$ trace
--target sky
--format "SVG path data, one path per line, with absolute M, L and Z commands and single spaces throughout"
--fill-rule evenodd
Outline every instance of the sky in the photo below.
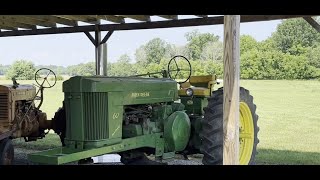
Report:
M 84 33 L 76 33 L 72 34 L 41 35 L 31 36 L 9 37 L 0 37 L 0 64 L 7 65 L 12 63 L 16 60 L 29 60 L 35 63 L 35 65 L 58 65 L 67 66 L 94 61 L 95 57 L 95 53 L 94 46 Z M 210 26 L 201 26 L 177 28 L 155 29 L 143 30 L 115 31 L 109 39 L 108 42 L 108 53 L 107 57 L 109 62 L 115 62 L 123 54 L 127 54 L 134 60 L 134 54 L 136 49 L 150 40 L 158 37 L 171 44 L 182 45 L 186 44 L 185 33 L 192 31 L 196 29 L 203 33 L 212 33 L 219 36 L 222 41 L 223 33 L 223 25 L 212 25 Z M 240 33 L 241 35 L 245 34 L 253 36 L 258 41 L 264 40 L 270 36 L 275 31 L 277 26 L 282 21 L 278 20 L 273 21 L 257 22 L 245 23 L 241 23 L 240 28 Z M 103 37 L 106 33 L 104 31 L 102 35 Z M 133 21 L 125 21 L 128 22 L 135 22 Z

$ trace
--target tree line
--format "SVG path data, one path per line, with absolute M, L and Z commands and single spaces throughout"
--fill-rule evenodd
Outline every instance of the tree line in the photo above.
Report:
M 298 19 L 290 19 L 282 21 L 278 26 L 275 32 L 265 40 L 261 41 L 257 41 L 251 35 L 244 35 L 240 36 L 240 43 L 241 79 L 314 79 L 320 77 L 320 34 L 315 30 L 303 19 Z M 107 64 L 107 71 L 109 76 L 127 76 L 152 72 L 158 72 L 166 68 L 169 60 L 176 55 L 182 55 L 188 58 L 192 64 L 193 75 L 217 74 L 219 78 L 223 78 L 223 44 L 219 36 L 211 33 L 201 33 L 196 30 L 185 34 L 187 44 L 180 46 L 169 43 L 159 38 L 155 38 L 136 49 L 133 61 L 127 54 L 121 55 L 116 62 Z M 40 68 L 44 66 L 35 66 L 31 61 L 20 60 L 12 64 L 12 66 L 0 66 L 0 74 L 4 74 L 9 78 L 14 76 L 23 79 L 32 79 L 35 68 Z M 68 75 L 72 76 L 81 75 L 95 75 L 95 66 L 94 62 L 90 62 L 66 67 L 60 66 L 45 66 L 51 69 L 60 75 Z

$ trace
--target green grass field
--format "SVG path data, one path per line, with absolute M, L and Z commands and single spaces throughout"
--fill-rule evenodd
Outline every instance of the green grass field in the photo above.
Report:
M 257 113 L 259 116 L 259 120 L 258 124 L 260 128 L 259 136 L 260 142 L 258 146 L 257 164 L 320 164 L 320 81 L 311 81 L 259 80 L 242 80 L 240 85 L 250 90 L 254 97 L 254 101 L 257 106 Z M 61 88 L 63 83 L 60 81 L 53 88 L 45 90 L 44 104 L 41 109 L 48 114 L 48 118 L 52 118 L 56 110 L 62 105 L 63 95 Z M 41 150 L 54 147 L 59 145 L 59 140 L 57 136 L 53 134 L 49 134 L 48 138 L 27 144 L 20 140 L 15 141 L 20 147 L 33 148 L 37 148 Z M 0 84 L 6 84 L 11 83 L 10 81 L 0 80 Z M 27 83 L 32 84 L 34 81 L 20 81 L 20 83 Z
M 264 164 L 320 164 L 320 82 L 318 81 L 264 81 L 257 81 L 242 81 L 241 85 L 249 89 L 253 96 L 257 107 L 257 113 L 259 116 L 259 120 L 258 124 L 260 128 L 259 136 L 260 142 L 258 149 L 259 153 L 257 157 L 257 162 Z

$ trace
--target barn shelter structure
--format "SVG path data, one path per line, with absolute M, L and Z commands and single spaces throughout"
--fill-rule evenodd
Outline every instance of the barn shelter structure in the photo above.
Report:
M 224 55 L 223 59 L 224 63 L 224 99 L 223 108 L 224 130 L 223 164 L 228 165 L 234 165 L 239 164 L 239 104 L 240 58 L 239 38 L 240 34 L 240 23 L 261 21 L 265 21 L 294 18 L 303 18 L 315 29 L 320 33 L 320 25 L 313 18 L 314 15 L 228 15 L 222 16 L 200 15 L 195 15 L 190 18 L 185 19 L 180 19 L 178 15 L 2 15 L 0 18 L 0 37 L 23 36 L 53 34 L 76 33 L 84 33 L 89 39 L 95 47 L 95 53 L 96 75 L 107 75 L 107 48 L 106 44 L 108 40 L 114 32 L 118 31 L 146 29 L 167 28 L 198 26 L 224 24 Z M 153 21 L 151 17 L 156 17 L 164 19 L 160 21 Z M 135 20 L 139 22 L 129 23 L 125 22 L 129 19 Z M 107 31 L 107 34 L 102 38 L 101 31 Z M 94 37 L 89 33 L 94 31 Z

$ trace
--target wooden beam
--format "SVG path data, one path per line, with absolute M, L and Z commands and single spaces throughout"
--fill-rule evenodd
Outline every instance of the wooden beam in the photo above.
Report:
M 313 15 L 241 15 L 241 22 L 248 22 L 265 21 L 275 20 L 284 19 L 297 18 L 302 17 L 306 17 L 315 16 Z
M 8 17 L 12 18 L 15 21 L 21 23 L 32 25 L 37 25 L 47 27 L 56 27 L 56 23 L 46 21 L 42 20 L 39 20 L 31 17 L 20 15 L 14 15 L 12 16 L 5 16 Z
M 129 30 L 148 29 L 165 28 L 184 27 L 195 26 L 212 25 L 223 24 L 224 21 L 223 16 L 217 16 L 213 17 L 203 18 L 183 19 L 171 21 L 163 21 L 136 23 L 112 24 L 99 25 L 101 31 L 112 31 Z M 13 32 L 1 32 L 0 37 L 33 35 L 48 34 L 76 33 L 88 31 L 90 32 L 95 30 L 95 25 L 84 25 L 86 26 L 68 27 L 50 28 L 46 29 L 28 30 L 21 30 Z M 243 15 L 245 16 L 241 16 L 241 22 L 267 21 L 270 20 L 284 19 L 302 17 L 315 16 L 313 15 L 306 15 L 308 16 L 300 15 L 272 15 L 269 17 L 256 16 L 258 17 L 254 18 L 253 19 L 252 15 L 248 16 Z
M 304 17 L 304 18 L 313 28 L 319 32 L 320 32 L 320 26 L 318 22 L 311 17 Z
M 158 16 L 166 19 L 173 20 L 177 20 L 178 19 L 178 15 L 156 15 Z
M 117 23 L 125 23 L 125 19 L 123 17 L 111 15 L 97 15 L 97 18 L 112 22 Z
M 224 80 L 223 84 L 224 88 L 223 115 L 224 136 L 223 159 L 223 165 L 239 165 L 239 103 L 239 99 L 240 63 L 240 42 L 239 38 L 240 22 L 240 15 L 226 15 L 224 18 L 224 58 L 223 56 L 224 64 Z
M 90 33 L 90 32 L 87 31 L 83 33 L 85 33 L 85 34 L 93 44 L 95 46 L 97 46 L 96 43 L 95 39 L 93 37 Z
M 151 21 L 150 16 L 146 15 L 118 15 L 120 16 L 133 19 L 140 21 L 145 21 L 150 22 Z
M 196 15 L 194 16 L 203 17 L 208 17 L 208 15 Z
M 57 23 L 70 26 L 76 26 L 78 25 L 77 21 L 67 19 L 58 17 L 51 15 L 25 15 L 23 16 L 29 17 L 34 19 L 38 19 L 43 21 L 53 23 Z
M 18 29 L 19 28 L 5 26 L 4 25 L 0 25 L 0 29 L 10 30 L 13 31 L 17 31 Z M 4 31 L 0 32 L 3 33 L 3 32 Z
M 109 38 L 110 38 L 114 31 L 109 31 L 101 41 L 100 44 L 102 44 L 106 43 Z
M 36 28 L 37 30 L 36 25 L 32 25 L 16 22 L 15 19 L 14 19 L 10 17 L 5 16 L 1 16 L 0 19 L 0 25 L 9 27 L 18 28 L 33 29 L 34 31 Z
M 62 18 L 69 19 L 77 21 L 80 21 L 92 24 L 100 24 L 100 20 L 95 17 L 94 17 L 87 15 L 54 15 L 54 16 Z

